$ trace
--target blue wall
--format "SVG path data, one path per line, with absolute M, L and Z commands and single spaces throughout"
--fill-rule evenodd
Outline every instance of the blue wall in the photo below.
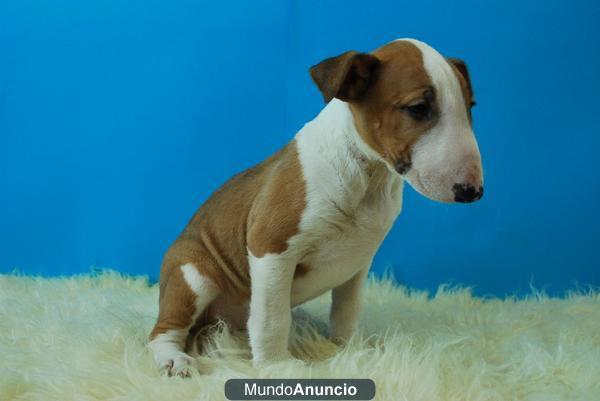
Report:
M 113 267 L 128 273 L 157 275 L 161 255 L 202 201 L 232 174 L 260 161 L 281 146 L 323 106 L 306 68 L 322 59 L 350 49 L 369 50 L 397 37 L 418 37 L 447 55 L 464 58 L 470 67 L 478 104 L 473 115 L 486 173 L 486 195 L 481 202 L 469 206 L 436 204 L 407 189 L 403 213 L 375 259 L 375 271 L 392 268 L 397 278 L 410 286 L 433 288 L 444 281 L 474 285 L 477 293 L 498 295 L 527 290 L 530 283 L 556 293 L 577 283 L 600 285 L 600 210 L 600 184 L 597 157 L 600 141 L 600 123 L 596 113 L 600 108 L 600 4 L 592 1 L 548 1 L 544 3 L 507 0 L 502 2 L 264 1 L 210 2 L 188 1 L 115 0 L 61 1 L 12 0 L 0 2 L 0 273 L 17 268 L 27 273 L 66 274 L 89 271 L 90 265 Z

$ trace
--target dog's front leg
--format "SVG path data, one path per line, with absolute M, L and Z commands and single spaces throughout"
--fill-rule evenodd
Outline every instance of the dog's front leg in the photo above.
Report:
M 362 291 L 364 286 L 364 282 L 369 270 L 369 266 L 360 271 L 349 280 L 332 290 L 332 302 L 330 314 L 330 337 L 334 342 L 341 343 L 345 343 L 354 333 L 358 325 L 358 320 L 362 304 Z
M 249 340 L 255 365 L 259 365 L 266 362 L 289 359 L 291 357 L 288 348 L 289 335 L 292 320 L 291 315 L 291 287 L 296 264 L 295 259 L 280 255 L 268 254 L 259 258 L 249 255 L 251 282 L 251 289 L 250 312 L 248 323 Z

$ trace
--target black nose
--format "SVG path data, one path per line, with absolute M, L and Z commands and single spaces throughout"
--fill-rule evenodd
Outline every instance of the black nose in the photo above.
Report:
M 468 203 L 476 201 L 482 198 L 483 194 L 483 188 L 481 185 L 477 190 L 473 185 L 467 184 L 455 184 L 452 189 L 455 195 L 454 200 L 461 203 Z

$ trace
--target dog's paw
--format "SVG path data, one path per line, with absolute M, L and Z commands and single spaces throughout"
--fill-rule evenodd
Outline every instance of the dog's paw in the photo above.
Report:
M 196 369 L 196 360 L 187 354 L 182 352 L 177 352 L 179 353 L 164 356 L 161 360 L 157 361 L 159 366 L 160 370 L 170 376 L 190 377 L 192 370 Z

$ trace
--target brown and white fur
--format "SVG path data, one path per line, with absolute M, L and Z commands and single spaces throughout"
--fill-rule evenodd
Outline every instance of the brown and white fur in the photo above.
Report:
M 338 341 L 348 339 L 356 330 L 361 301 L 361 289 L 375 253 L 401 210 L 404 180 L 428 198 L 445 202 L 472 202 L 482 197 L 483 183 L 481 160 L 471 123 L 472 89 L 465 64 L 459 60 L 445 58 L 427 44 L 404 38 L 390 43 L 370 53 L 348 52 L 324 61 L 311 68 L 311 75 L 328 103 L 317 117 L 305 125 L 288 145 L 262 163 L 232 178 L 206 201 L 165 255 L 160 276 L 160 306 L 158 320 L 150 336 L 150 347 L 159 366 L 171 373 L 184 373 L 195 362 L 185 351 L 190 332 L 220 318 L 235 326 L 247 328 L 255 364 L 289 358 L 288 340 L 291 323 L 291 308 L 332 289 L 330 336 Z

